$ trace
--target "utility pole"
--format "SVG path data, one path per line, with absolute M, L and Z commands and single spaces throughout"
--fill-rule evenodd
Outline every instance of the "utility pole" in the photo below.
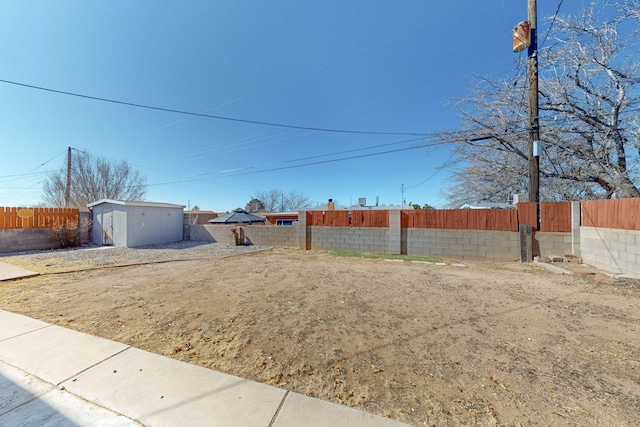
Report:
M 529 202 L 539 202 L 539 179 L 540 175 L 539 166 L 539 157 L 541 150 L 539 121 L 538 98 L 538 62 L 537 29 L 537 0 L 528 0 L 528 17 L 530 28 L 530 44 L 528 48 L 528 70 L 529 82 L 528 99 L 529 135 L 528 148 L 529 170 Z
M 71 170 L 72 152 L 72 148 L 68 146 L 67 177 L 66 181 L 65 200 L 65 207 L 69 208 L 70 204 L 70 197 L 71 175 Z

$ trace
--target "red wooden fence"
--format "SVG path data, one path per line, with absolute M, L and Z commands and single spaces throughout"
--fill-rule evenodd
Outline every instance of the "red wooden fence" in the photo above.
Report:
M 533 202 L 517 203 L 516 209 L 416 210 L 401 210 L 401 228 L 426 228 L 518 231 L 519 225 L 532 225 L 534 230 L 539 230 L 536 221 L 536 211 L 538 204 Z M 592 227 L 615 228 L 633 230 L 640 230 L 640 198 L 586 201 L 581 203 L 581 226 Z M 335 211 L 308 211 L 307 225 L 314 226 L 389 227 L 389 210 L 337 210 Z M 539 204 L 540 214 L 540 232 L 572 232 L 571 202 L 543 202 Z
M 77 227 L 79 222 L 79 209 L 69 208 L 27 208 L 5 207 L 0 207 L 0 229 L 38 228 L 53 228 L 65 226 Z
M 538 231 L 537 216 L 537 203 L 533 202 L 522 202 L 516 204 L 516 208 L 518 219 L 519 225 L 531 225 L 534 231 Z
M 571 202 L 542 202 L 540 205 L 540 226 L 539 231 L 546 232 L 572 232 L 571 215 Z M 534 231 L 538 231 L 538 225 L 536 222 L 536 210 L 539 206 L 534 202 L 516 203 L 516 209 L 518 213 L 518 223 L 521 225 L 531 225 Z
M 540 220 L 541 224 L 541 231 L 546 232 L 572 232 L 571 215 L 571 202 L 541 202 L 541 216 Z
M 338 211 L 307 211 L 307 225 L 312 226 L 349 226 L 349 211 L 343 210 Z
M 536 218 L 536 210 L 539 206 L 535 203 L 517 203 L 517 209 L 473 209 L 451 210 L 401 210 L 401 228 L 425 228 L 475 230 L 517 231 L 520 225 L 532 225 L 534 230 L 538 230 Z M 389 210 L 337 210 L 335 211 L 308 211 L 308 217 L 307 224 L 312 226 L 389 227 Z M 571 232 L 571 202 L 542 202 L 540 206 L 540 231 L 549 232 Z
M 589 227 L 614 228 L 632 230 L 640 230 L 640 198 L 630 198 L 628 199 L 598 200 L 590 201 L 585 201 L 581 203 L 581 225 Z
M 402 228 L 423 228 L 456 229 L 492 230 L 509 231 L 518 231 L 518 219 L 516 210 L 510 209 L 499 210 L 483 209 L 468 209 L 464 210 L 424 210 L 402 211 Z
M 385 210 L 384 211 L 376 210 L 353 210 L 351 218 L 351 225 L 355 227 L 380 227 L 389 228 L 389 212 Z

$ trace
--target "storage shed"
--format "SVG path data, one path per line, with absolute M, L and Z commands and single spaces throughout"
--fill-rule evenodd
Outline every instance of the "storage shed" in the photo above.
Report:
M 126 201 L 107 199 L 102 199 L 86 205 L 92 212 L 92 242 L 98 245 L 108 246 L 131 247 L 174 242 L 183 240 L 183 214 L 184 206 L 174 204 L 136 201 Z

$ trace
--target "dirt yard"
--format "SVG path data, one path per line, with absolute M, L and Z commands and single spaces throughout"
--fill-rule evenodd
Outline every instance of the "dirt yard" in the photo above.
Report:
M 478 425 L 541 426 L 640 426 L 640 288 L 638 280 L 614 280 L 604 276 L 557 276 L 532 264 L 465 262 L 465 267 L 445 266 L 340 257 L 326 252 L 271 249 L 238 255 L 120 267 L 92 267 L 87 261 L 71 262 L 56 258 L 37 262 L 26 257 L 0 257 L 0 261 L 9 262 L 47 274 L 33 278 L 0 283 L 0 308 L 127 344 L 160 354 L 420 426 Z

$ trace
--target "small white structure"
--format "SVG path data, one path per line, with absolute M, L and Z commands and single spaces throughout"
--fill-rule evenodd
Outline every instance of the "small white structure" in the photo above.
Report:
M 126 201 L 107 199 L 102 199 L 86 205 L 92 212 L 92 242 L 98 245 L 126 247 L 131 247 L 154 244 L 170 243 L 183 240 L 184 205 L 134 201 Z

